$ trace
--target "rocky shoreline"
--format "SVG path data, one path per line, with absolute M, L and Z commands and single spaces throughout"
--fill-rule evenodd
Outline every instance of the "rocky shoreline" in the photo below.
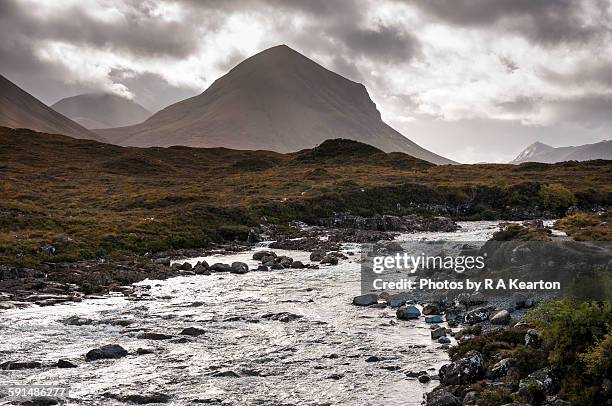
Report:
M 310 226 L 300 223 L 292 223 L 288 228 L 280 231 L 263 217 L 261 225 L 251 231 L 248 242 L 238 242 L 226 244 L 212 244 L 207 248 L 174 250 L 141 256 L 135 255 L 117 259 L 102 259 L 71 262 L 45 263 L 35 268 L 22 268 L 0 264 L 0 310 L 31 305 L 48 306 L 60 303 L 80 301 L 84 298 L 118 292 L 127 296 L 139 295 L 133 284 L 147 279 L 166 279 L 171 277 L 218 271 L 231 273 L 231 264 L 207 267 L 203 264 L 192 270 L 188 264 L 170 266 L 172 260 L 238 252 L 250 250 L 258 241 L 271 240 L 270 248 L 307 251 L 314 252 L 315 261 L 324 264 L 337 264 L 345 255 L 340 253 L 341 243 L 363 243 L 395 239 L 398 231 L 409 232 L 420 231 L 424 228 L 431 230 L 456 230 L 458 225 L 448 218 L 377 216 L 370 218 L 355 217 L 345 213 L 337 215 L 337 219 L 358 220 L 350 229 L 345 222 L 342 227 Z M 280 262 L 263 264 L 267 269 L 300 268 L 316 267 L 316 264 L 292 264 L 292 258 Z M 371 225 L 382 221 L 383 230 L 371 230 Z M 328 220 L 322 219 L 322 224 Z

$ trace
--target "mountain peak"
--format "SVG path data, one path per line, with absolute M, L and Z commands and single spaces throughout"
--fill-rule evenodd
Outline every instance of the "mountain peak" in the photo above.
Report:
M 152 114 L 143 107 L 132 100 L 113 93 L 86 93 L 62 99 L 50 107 L 61 113 L 87 128 L 103 128 L 120 127 L 140 123 L 149 117 Z
M 399 133 L 382 121 L 380 113 L 364 86 L 329 70 L 286 45 L 278 45 L 260 52 L 244 60 L 215 82 L 201 94 L 165 108 L 140 125 L 98 132 L 122 145 L 139 146 L 162 146 L 183 145 L 197 147 L 224 147 L 236 149 L 263 149 L 286 153 L 312 148 L 326 140 L 344 138 L 371 145 L 385 152 L 402 152 L 431 162 L 448 164 L 453 162 L 422 148 Z

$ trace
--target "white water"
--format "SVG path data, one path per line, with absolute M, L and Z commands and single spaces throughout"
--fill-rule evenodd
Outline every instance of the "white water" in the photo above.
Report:
M 447 359 L 447 354 L 429 339 L 429 326 L 422 321 L 398 321 L 393 310 L 354 307 L 350 304 L 352 297 L 360 293 L 359 264 L 346 259 L 337 266 L 323 266 L 318 270 L 288 270 L 250 273 L 243 275 L 224 274 L 178 277 L 163 281 L 143 281 L 140 285 L 151 285 L 150 300 L 132 301 L 117 297 L 40 308 L 34 307 L 0 312 L 0 361 L 32 361 L 55 362 L 60 358 L 68 359 L 79 365 L 73 369 L 42 368 L 17 371 L 0 371 L 0 384 L 62 384 L 71 387 L 67 404 L 110 405 L 123 403 L 101 396 L 105 393 L 118 394 L 161 392 L 172 396 L 171 404 L 182 405 L 218 400 L 219 404 L 275 405 L 372 404 L 399 405 L 420 404 L 423 393 L 438 383 L 421 384 L 415 379 L 406 377 L 405 372 L 426 370 L 433 375 Z M 464 222 L 457 233 L 420 233 L 401 236 L 401 239 L 485 240 L 495 231 L 496 222 Z M 139 340 L 136 335 L 143 331 L 155 331 L 177 336 L 184 327 L 204 328 L 207 332 L 186 342 Z M 122 359 L 86 362 L 83 356 L 89 350 L 105 344 L 120 344 L 131 353 Z M 206 258 L 209 263 L 243 261 L 253 268 L 252 252 Z M 262 314 L 290 312 L 304 317 L 288 323 L 261 319 Z M 94 325 L 68 326 L 59 321 L 73 315 L 93 319 Z M 279 253 L 308 263 L 308 252 L 275 250 Z M 123 327 L 100 323 L 112 319 L 131 320 L 133 324 Z M 215 372 L 232 370 L 240 377 L 212 377 Z M 135 351 L 139 347 L 154 348 L 155 354 L 136 355 Z M 365 362 L 371 354 L 383 358 L 380 362 Z M 224 320 L 236 316 L 244 318 L 237 321 Z M 358 245 L 345 247 L 358 251 Z M 7 400 L 0 399 L 0 404 L 9 404 Z M 195 258 L 188 261 L 195 264 L 199 259 Z

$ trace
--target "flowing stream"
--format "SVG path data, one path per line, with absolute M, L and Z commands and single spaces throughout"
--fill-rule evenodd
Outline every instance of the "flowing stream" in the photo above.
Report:
M 71 388 L 64 404 L 113 405 L 126 403 L 116 399 L 129 394 L 163 393 L 170 396 L 169 404 L 278 405 L 335 405 L 372 404 L 401 405 L 420 404 L 424 393 L 437 384 L 435 380 L 425 385 L 405 374 L 411 371 L 428 371 L 431 376 L 448 360 L 446 352 L 430 339 L 429 328 L 422 319 L 413 321 L 396 320 L 394 309 L 359 308 L 351 305 L 352 298 L 360 293 L 359 264 L 350 259 L 335 266 L 323 266 L 318 270 L 286 270 L 248 273 L 243 275 L 223 274 L 178 277 L 162 281 L 144 281 L 139 284 L 151 287 L 140 301 L 116 296 L 48 307 L 31 307 L 0 312 L 0 361 L 36 361 L 52 363 L 65 359 L 77 364 L 77 368 L 63 369 L 52 367 L 0 372 L 0 386 L 10 384 L 55 384 Z M 453 233 L 421 233 L 402 235 L 399 239 L 485 240 L 494 232 L 497 222 L 463 222 L 460 230 Z M 129 351 L 129 356 L 117 359 L 86 362 L 84 356 L 89 350 L 106 344 L 119 344 Z M 203 258 L 210 263 L 242 261 L 253 267 L 252 252 Z M 275 250 L 279 254 L 309 263 L 307 252 Z M 165 340 L 150 340 L 136 337 L 143 332 L 156 332 L 174 336 Z M 196 337 L 178 335 L 186 327 L 200 327 L 205 333 Z M 295 320 L 283 321 L 265 316 L 284 312 L 301 316 Z M 87 320 L 86 325 L 67 325 L 61 322 L 72 315 Z M 137 348 L 151 349 L 152 354 L 136 355 Z M 347 246 L 346 251 L 358 250 L 358 245 Z M 13 404 L 6 398 L 0 398 L 0 404 Z M 193 265 L 202 258 L 189 259 Z

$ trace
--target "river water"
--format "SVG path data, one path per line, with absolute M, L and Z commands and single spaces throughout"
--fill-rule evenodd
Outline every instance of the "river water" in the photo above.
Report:
M 52 363 L 65 359 L 77 364 L 77 368 L 63 369 L 49 367 L 14 371 L 0 371 L 0 386 L 10 384 L 55 384 L 71 388 L 64 404 L 110 405 L 126 403 L 115 399 L 126 395 L 159 392 L 170 396 L 169 404 L 278 405 L 420 405 L 424 393 L 438 382 L 423 384 L 405 374 L 411 371 L 428 371 L 432 376 L 447 359 L 446 352 L 430 339 L 429 328 L 422 320 L 398 321 L 392 309 L 361 308 L 350 305 L 352 298 L 360 293 L 359 264 L 349 259 L 336 266 L 323 266 L 318 270 L 285 270 L 266 272 L 251 272 L 245 275 L 223 274 L 178 277 L 162 281 L 144 281 L 139 284 L 150 286 L 149 295 L 137 300 L 116 296 L 48 307 L 31 307 L 0 312 L 0 361 L 36 361 Z M 457 233 L 421 233 L 402 235 L 399 239 L 487 240 L 495 230 L 496 222 L 464 222 Z M 86 362 L 84 356 L 89 350 L 106 344 L 119 344 L 129 351 L 129 356 L 120 359 Z M 209 263 L 242 261 L 256 267 L 251 252 L 205 258 Z M 149 340 L 136 337 L 143 332 L 158 332 L 174 336 L 167 340 Z M 279 254 L 308 262 L 308 252 L 275 250 Z M 206 331 L 198 337 L 180 336 L 181 329 L 196 326 Z M 285 312 L 302 317 L 291 321 L 276 320 L 265 316 Z M 66 325 L 60 321 L 74 315 L 88 320 L 86 325 Z M 152 349 L 152 354 L 136 355 L 137 348 Z M 366 362 L 371 355 L 379 358 L 377 362 Z M 12 404 L 8 398 L 2 398 L 0 404 Z M 355 245 L 345 247 L 349 250 L 359 250 Z M 199 258 L 188 260 L 195 264 Z

